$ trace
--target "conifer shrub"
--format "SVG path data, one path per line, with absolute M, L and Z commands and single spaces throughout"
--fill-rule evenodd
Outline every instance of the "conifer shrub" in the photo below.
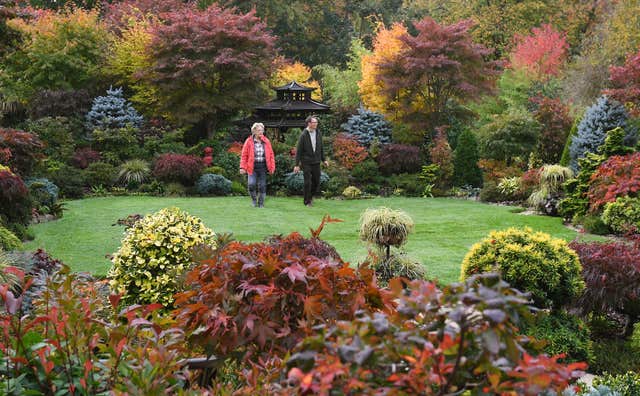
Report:
M 9 230 L 1 225 L 0 226 L 0 252 L 7 251 L 16 250 L 22 247 L 22 243 L 21 242 L 14 233 Z
M 415 146 L 400 144 L 386 144 L 376 159 L 380 169 L 385 175 L 404 173 L 414 173 L 420 171 L 422 163 L 420 156 L 419 148 Z
M 49 207 L 53 205 L 57 202 L 59 195 L 59 187 L 46 178 L 34 178 L 32 179 L 28 179 L 25 183 L 29 190 L 31 198 L 33 199 L 38 206 L 45 206 Z
M 559 312 L 549 313 L 541 312 L 537 314 L 532 324 L 524 327 L 523 333 L 544 342 L 543 350 L 545 354 L 552 356 L 564 354 L 563 362 L 590 362 L 594 360 L 594 355 L 590 329 L 578 316 L 569 313 L 565 311 L 557 311 Z
M 166 183 L 177 182 L 189 187 L 194 184 L 201 174 L 203 167 L 203 163 L 201 158 L 191 155 L 176 154 L 172 153 L 167 153 L 159 156 L 155 162 L 153 170 L 153 175 L 158 179 Z
M 32 120 L 27 123 L 26 129 L 30 132 L 35 134 L 42 140 L 45 145 L 43 152 L 47 157 L 66 162 L 73 156 L 76 140 L 74 136 L 74 130 L 83 129 L 82 124 L 75 119 L 63 117 L 46 117 L 35 120 Z
M 454 153 L 454 158 L 453 162 L 454 170 L 453 181 L 456 186 L 463 186 L 467 185 L 475 187 L 482 187 L 482 172 L 478 165 L 479 156 L 477 139 L 473 133 L 469 130 L 465 128 L 459 136 Z
M 569 149 L 570 157 L 570 167 L 575 171 L 580 170 L 579 159 L 584 157 L 589 152 L 596 154 L 599 147 L 604 143 L 608 131 L 612 130 L 618 127 L 625 129 L 627 125 L 628 115 L 623 105 L 616 101 L 611 99 L 604 94 L 597 100 L 595 104 L 588 108 L 579 125 L 576 134 L 572 139 L 571 145 Z M 627 132 L 627 136 L 632 139 L 636 132 L 631 127 Z
M 109 163 L 105 162 L 94 162 L 87 167 L 85 171 L 85 181 L 87 185 L 91 187 L 98 186 L 102 186 L 106 188 L 111 187 L 116 182 L 117 178 L 117 170 L 114 166 Z
M 626 196 L 628 197 L 618 197 L 615 202 L 610 202 L 605 205 L 602 217 L 603 222 L 615 232 L 619 234 L 624 234 L 630 232 L 640 233 L 640 198 L 633 198 Z
M 50 178 L 53 183 L 59 187 L 61 195 L 67 198 L 82 198 L 85 192 L 85 175 L 83 171 L 75 167 L 64 165 L 55 173 L 51 174 Z
M 110 284 L 114 293 L 123 293 L 122 301 L 125 305 L 160 303 L 168 308 L 173 302 L 173 295 L 180 290 L 181 276 L 191 268 L 191 248 L 203 244 L 210 245 L 215 248 L 214 233 L 203 224 L 201 220 L 177 208 L 173 207 L 163 209 L 142 219 L 126 230 L 121 246 L 112 258 L 112 266 L 109 271 Z
M 344 132 L 350 135 L 365 147 L 369 147 L 374 139 L 377 139 L 379 143 L 384 144 L 391 143 L 392 131 L 391 123 L 387 122 L 382 114 L 360 107 L 357 114 L 352 115 L 341 127 Z
M 542 308 L 552 308 L 557 310 L 579 296 L 584 288 L 584 282 L 581 277 L 581 266 L 577 255 L 564 240 L 553 238 L 546 233 L 536 232 L 526 226 L 524 229 L 512 228 L 502 231 L 492 231 L 488 237 L 472 246 L 462 262 L 461 273 L 462 280 L 472 275 L 484 272 L 499 272 L 506 281 L 519 290 L 530 292 L 535 305 Z
M 104 129 L 102 130 L 123 128 L 128 125 L 138 129 L 142 125 L 143 119 L 127 100 L 123 97 L 122 88 L 111 88 L 107 90 L 107 95 L 96 97 L 93 101 L 91 109 L 86 115 L 86 126 L 87 130 L 92 131 L 96 129 Z
M 227 195 L 231 193 L 232 186 L 232 182 L 221 175 L 215 174 L 203 174 L 196 183 L 196 188 L 198 193 L 202 195 L 216 195 L 223 196 Z
M 289 192 L 293 194 L 302 194 L 304 190 L 304 184 L 303 171 L 297 173 L 293 172 L 287 173 L 284 180 L 286 186 Z M 328 175 L 323 171 L 321 171 L 320 184 L 320 190 L 325 190 L 328 183 L 330 179 Z

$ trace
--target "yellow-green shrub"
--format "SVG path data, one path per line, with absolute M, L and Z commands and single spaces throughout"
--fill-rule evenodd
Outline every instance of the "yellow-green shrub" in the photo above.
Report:
M 16 235 L 6 228 L 0 225 L 0 251 L 9 251 L 19 249 L 22 247 L 22 243 Z
M 344 189 L 342 193 L 343 197 L 347 198 L 348 199 L 356 199 L 361 197 L 362 195 L 362 191 L 356 187 L 354 186 L 349 186 Z
M 536 306 L 558 308 L 580 294 L 584 288 L 584 282 L 581 276 L 581 266 L 577 255 L 564 240 L 553 238 L 546 233 L 536 232 L 527 227 L 523 229 L 512 228 L 502 231 L 492 231 L 487 238 L 474 245 L 467 254 L 462 262 L 461 275 L 462 280 L 474 274 L 493 271 L 501 273 L 503 278 L 514 287 L 526 292 L 530 292 Z
M 215 245 L 213 231 L 204 226 L 202 220 L 174 207 L 163 209 L 151 215 L 147 215 L 127 230 L 120 248 L 114 255 L 112 260 L 113 264 L 109 272 L 110 282 L 113 291 L 123 294 L 122 302 L 126 304 L 137 304 L 160 303 L 168 307 L 173 303 L 173 294 L 179 291 L 181 275 L 189 269 L 191 262 L 191 248 L 201 244 Z

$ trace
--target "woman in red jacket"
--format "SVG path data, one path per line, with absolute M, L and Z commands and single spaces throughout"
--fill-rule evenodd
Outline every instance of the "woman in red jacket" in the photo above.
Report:
M 243 146 L 240 164 L 240 174 L 248 174 L 248 188 L 252 201 L 254 207 L 264 207 L 264 200 L 266 193 L 266 180 L 267 172 L 272 175 L 275 171 L 275 159 L 271 144 L 269 140 L 264 134 L 264 125 L 261 123 L 254 123 L 251 128 L 252 134 L 246 140 Z

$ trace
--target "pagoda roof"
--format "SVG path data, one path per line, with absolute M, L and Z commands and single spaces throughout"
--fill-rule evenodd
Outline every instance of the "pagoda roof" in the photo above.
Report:
M 316 89 L 298 84 L 296 81 L 292 81 L 282 86 L 273 88 L 274 90 L 279 91 L 303 91 L 308 92 L 313 91 Z
M 330 107 L 327 105 L 317 102 L 313 100 L 306 100 L 302 101 L 298 100 L 272 100 L 262 105 L 254 107 L 257 110 L 279 110 L 277 109 L 294 111 L 301 110 L 328 111 Z

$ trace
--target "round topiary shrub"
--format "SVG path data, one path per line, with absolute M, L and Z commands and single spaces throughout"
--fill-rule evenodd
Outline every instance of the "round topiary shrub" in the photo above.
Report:
M 119 249 L 112 258 L 113 265 L 109 271 L 110 285 L 114 292 L 123 294 L 122 301 L 124 305 L 158 303 L 169 306 L 173 303 L 173 295 L 180 290 L 180 279 L 182 274 L 188 270 L 191 264 L 191 248 L 201 244 L 215 245 L 213 231 L 204 226 L 201 220 L 177 208 L 173 207 L 163 209 L 151 215 L 146 216 L 126 231 L 125 236 Z
M 198 180 L 196 184 L 196 188 L 198 193 L 202 195 L 227 195 L 231 192 L 232 186 L 232 182 L 221 175 L 217 174 L 203 174 Z
M 293 194 L 302 194 L 304 187 L 304 181 L 303 172 L 289 172 L 285 177 L 285 184 L 289 192 Z M 321 172 L 320 183 L 320 189 L 325 190 L 330 178 L 325 172 Z
M 354 186 L 348 186 L 343 190 L 342 195 L 344 197 L 348 199 L 357 199 L 361 197 L 362 196 L 362 192 L 361 190 Z
M 15 234 L 1 225 L 0 226 L 0 251 L 8 251 L 20 249 L 22 246 L 22 244 Z
M 556 309 L 568 303 L 580 294 L 584 288 L 584 282 L 581 276 L 581 265 L 577 255 L 564 240 L 553 238 L 546 233 L 536 232 L 526 226 L 524 229 L 511 228 L 503 231 L 492 231 L 487 238 L 472 246 L 462 262 L 461 275 L 461 280 L 482 272 L 499 272 L 506 281 L 519 290 L 531 293 L 535 305 L 542 308 L 551 307 Z
M 153 169 L 153 175 L 159 180 L 166 183 L 170 183 L 175 182 L 180 183 L 186 186 L 192 186 L 201 174 L 203 167 L 202 159 L 196 156 L 171 153 L 161 154 L 156 160 Z
M 640 233 L 640 198 L 620 197 L 615 201 L 606 204 L 602 217 L 603 222 L 615 232 L 619 234 L 623 234 L 630 232 Z

